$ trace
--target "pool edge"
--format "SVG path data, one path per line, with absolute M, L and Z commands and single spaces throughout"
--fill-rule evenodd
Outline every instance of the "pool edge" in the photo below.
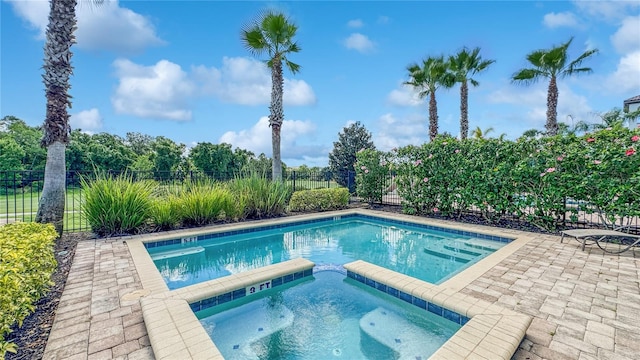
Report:
M 363 209 L 345 210 L 292 216 L 276 219 L 260 220 L 246 224 L 240 223 L 218 225 L 195 229 L 189 229 L 122 238 L 127 244 L 139 277 L 145 289 L 152 293 L 141 299 L 143 313 L 151 344 L 157 359 L 168 359 L 188 357 L 194 359 L 224 359 L 219 351 L 197 319 L 189 304 L 194 301 L 219 293 L 222 289 L 255 276 L 253 272 L 266 268 L 270 271 L 288 271 L 291 260 L 235 275 L 209 281 L 170 291 L 157 270 L 143 243 L 186 237 L 205 232 L 220 232 L 238 229 L 260 227 L 266 224 L 283 224 L 352 214 L 405 220 L 413 223 L 430 225 L 448 229 L 464 229 L 470 232 L 514 239 L 502 248 L 439 285 L 432 284 L 359 260 L 348 264 L 361 263 L 375 267 L 373 277 L 383 269 L 392 273 L 388 281 L 404 291 L 468 317 L 469 321 L 433 355 L 430 359 L 463 359 L 469 357 L 510 358 L 517 349 L 531 321 L 531 317 L 458 292 L 487 271 L 512 254 L 531 239 L 531 235 L 521 231 L 466 224 L 449 221 Z M 188 339 L 191 335 L 198 339 L 197 344 Z M 180 340 L 169 340 L 167 336 L 175 337 L 177 333 Z M 180 316 L 186 314 L 187 308 L 192 316 Z M 170 350 L 168 344 L 175 344 Z

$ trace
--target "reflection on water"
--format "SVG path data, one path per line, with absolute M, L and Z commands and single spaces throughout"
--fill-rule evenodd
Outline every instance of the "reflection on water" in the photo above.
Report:
M 489 241 L 440 232 L 386 225 L 378 221 L 346 219 L 257 232 L 201 241 L 179 245 L 166 246 L 148 249 L 151 255 L 191 246 L 200 246 L 204 248 L 204 252 L 173 257 L 154 261 L 168 285 L 172 289 L 300 257 L 309 259 L 317 264 L 343 264 L 359 259 L 434 283 L 438 282 L 492 252 L 490 248 L 496 248 L 503 244 L 492 242 L 491 247 L 485 248 L 471 247 L 476 243 Z

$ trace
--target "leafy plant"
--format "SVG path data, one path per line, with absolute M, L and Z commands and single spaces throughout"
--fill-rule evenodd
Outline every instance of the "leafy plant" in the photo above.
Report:
M 53 251 L 53 245 L 57 235 L 55 228 L 51 224 L 45 225 L 34 223 L 16 223 L 0 226 L 0 315 L 0 359 L 4 359 L 7 352 L 15 353 L 17 349 L 16 344 L 6 341 L 6 337 L 11 331 L 11 327 L 16 323 L 20 328 L 24 319 L 35 309 L 34 305 L 41 296 L 45 295 L 52 283 L 50 279 L 57 265 Z
M 236 197 L 236 201 L 243 204 L 244 210 L 243 217 L 250 218 L 261 218 L 278 216 L 284 214 L 292 192 L 291 186 L 286 183 L 279 181 L 272 181 L 256 173 L 253 173 L 248 176 L 242 177 L 238 177 L 229 183 L 229 187 Z
M 382 201 L 382 198 L 385 188 L 379 185 L 384 183 L 389 173 L 389 168 L 383 152 L 369 149 L 365 149 L 357 152 L 356 173 L 357 193 L 359 197 L 365 199 L 370 203 Z
M 82 211 L 94 232 L 101 236 L 138 233 L 149 219 L 152 203 L 152 195 L 158 184 L 150 180 L 134 181 L 131 175 L 123 174 L 115 177 L 110 175 L 98 174 L 95 180 L 91 181 L 87 178 L 83 178 L 81 182 L 85 196 L 84 201 L 81 206 Z
M 294 212 L 309 211 L 325 211 L 343 209 L 348 205 L 350 195 L 347 188 L 332 188 L 330 189 L 318 189 L 298 191 L 294 192 L 289 203 L 289 210 Z
M 333 143 L 334 147 L 332 151 L 329 155 L 329 166 L 334 178 L 340 186 L 348 187 L 350 192 L 355 192 L 355 183 L 354 179 L 350 177 L 354 170 L 354 166 L 357 160 L 357 152 L 363 149 L 376 149 L 371 139 L 371 133 L 359 121 L 344 128 L 338 135 L 338 141 Z
M 199 180 L 201 181 L 190 182 L 186 184 L 185 189 L 175 200 L 175 206 L 184 225 L 189 226 L 200 226 L 210 224 L 216 221 L 230 219 L 237 219 L 241 214 L 243 209 L 236 201 L 231 191 L 224 186 L 216 183 L 211 180 Z

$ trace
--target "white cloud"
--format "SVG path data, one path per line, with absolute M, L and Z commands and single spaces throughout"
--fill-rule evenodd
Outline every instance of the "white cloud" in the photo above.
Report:
M 343 43 L 346 48 L 355 50 L 362 53 L 367 53 L 373 51 L 376 45 L 366 36 L 362 34 L 358 33 L 352 33 L 349 37 L 345 39 Z
M 76 114 L 72 114 L 70 118 L 70 125 L 72 129 L 79 129 L 83 131 L 88 133 L 92 133 L 97 130 L 101 129 L 103 124 L 102 119 L 98 109 L 94 108 L 82 111 Z
M 629 16 L 623 19 L 620 28 L 611 36 L 611 40 L 618 53 L 627 54 L 634 51 L 640 50 L 640 15 L 636 16 Z
M 526 88 L 516 88 L 513 86 L 506 86 L 490 94 L 487 99 L 490 103 L 513 105 L 519 115 L 520 120 L 538 128 L 543 129 L 546 122 L 547 98 L 548 82 L 542 82 Z M 558 83 L 558 93 L 557 120 L 560 122 L 566 122 L 569 115 L 575 119 L 589 122 L 592 120 L 594 112 L 588 102 L 586 97 L 575 93 L 565 83 Z M 523 119 L 522 114 L 525 115 Z
M 187 99 L 196 92 L 196 87 L 179 65 L 166 60 L 162 60 L 151 66 L 139 65 L 125 59 L 119 59 L 113 62 L 119 83 L 114 95 L 111 100 L 113 106 L 117 113 L 134 115 L 139 117 L 158 118 L 183 121 L 191 119 L 191 111 L 186 108 Z
M 215 96 L 227 102 L 245 105 L 260 105 L 269 103 L 271 94 L 271 78 L 270 71 L 264 63 L 254 59 L 243 57 L 223 57 L 223 66 L 219 69 L 214 67 L 210 68 L 201 65 L 192 68 L 192 74 L 194 78 L 201 86 L 203 93 Z M 312 88 L 303 80 L 284 78 L 283 100 L 285 105 L 298 106 L 315 104 L 316 98 Z
M 354 19 L 347 22 L 347 26 L 351 28 L 360 28 L 364 26 L 364 24 L 362 20 L 360 19 Z
M 622 18 L 625 17 L 628 12 L 632 10 L 640 7 L 640 2 L 634 1 L 619 1 L 615 0 L 611 1 L 601 0 L 597 1 L 589 0 L 574 0 L 574 4 L 578 9 L 584 13 L 597 19 L 601 19 L 607 21 L 617 21 Z
M 290 159 L 299 159 L 320 157 L 329 153 L 329 151 L 323 147 L 309 144 L 309 140 L 315 132 L 317 127 L 312 121 L 288 120 L 284 120 L 281 130 L 281 153 L 283 160 Z M 223 142 L 231 144 L 235 147 L 249 150 L 253 152 L 257 155 L 263 153 L 270 157 L 272 153 L 271 140 L 271 129 L 269 125 L 268 117 L 263 116 L 249 129 L 237 131 L 229 131 L 225 133 L 220 137 L 219 142 Z
M 606 81 L 606 87 L 611 91 L 618 94 L 632 93 L 637 91 L 640 87 L 640 50 L 639 50 L 622 57 L 619 61 L 616 71 L 609 76 Z
M 397 89 L 392 90 L 387 96 L 387 102 L 392 105 L 399 106 L 418 106 L 423 103 L 423 100 L 419 98 L 418 93 L 411 86 L 407 85 L 401 85 L 401 87 Z
M 566 11 L 568 12 L 554 13 L 554 12 L 546 14 L 543 19 L 543 24 L 550 28 L 567 27 L 576 28 L 582 27 L 574 13 Z
M 424 143 L 428 140 L 427 125 L 428 119 L 422 114 L 411 114 L 405 117 L 398 119 L 392 113 L 388 113 L 381 116 L 376 123 L 372 138 L 377 148 L 384 151 L 388 151 L 394 148 L 400 147 L 412 144 L 417 146 Z
M 155 28 L 149 19 L 129 9 L 120 6 L 118 0 L 110 0 L 98 5 L 93 5 L 80 1 L 76 9 L 76 13 L 78 21 L 76 35 L 78 47 L 91 50 L 104 50 L 127 54 L 141 52 L 145 47 L 165 44 L 156 34 Z M 49 1 L 31 1 L 11 0 L 14 11 L 17 15 L 27 21 L 30 27 L 39 31 L 37 39 L 44 40 L 46 28 L 48 24 Z

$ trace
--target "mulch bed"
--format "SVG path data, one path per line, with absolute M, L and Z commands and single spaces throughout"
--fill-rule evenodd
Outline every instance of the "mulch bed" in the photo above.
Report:
M 14 328 L 8 340 L 14 342 L 18 345 L 18 354 L 7 353 L 6 360 L 42 359 L 49 334 L 54 321 L 56 309 L 61 297 L 72 262 L 78 240 L 79 241 L 93 238 L 93 234 L 87 233 L 65 233 L 56 243 L 55 250 L 58 267 L 51 278 L 55 283 L 48 295 L 42 298 L 36 305 L 36 311 L 26 318 L 21 328 Z M 498 223 L 492 223 L 478 216 L 469 215 L 454 218 L 431 216 L 440 219 L 475 224 L 515 229 L 532 232 L 545 232 L 539 228 L 526 223 L 503 220 Z M 361 203 L 353 203 L 350 207 L 359 208 L 365 208 L 396 213 L 402 213 L 401 207 L 392 205 L 369 205 Z

